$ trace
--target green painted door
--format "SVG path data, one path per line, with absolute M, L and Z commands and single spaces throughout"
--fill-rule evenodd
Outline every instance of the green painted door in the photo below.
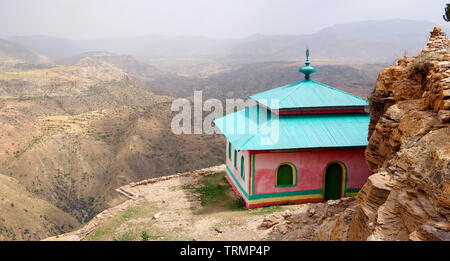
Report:
M 325 183 L 325 190 L 324 197 L 325 200 L 332 199 L 338 199 L 340 198 L 340 194 L 342 175 L 342 171 L 341 166 L 337 163 L 333 163 L 328 166 L 326 170 Z

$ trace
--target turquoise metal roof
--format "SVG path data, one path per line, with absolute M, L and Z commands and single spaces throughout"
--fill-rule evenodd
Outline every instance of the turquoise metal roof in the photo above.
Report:
M 336 107 L 342 107 L 367 106 L 368 102 L 364 99 L 352 94 L 339 90 L 327 85 L 308 79 L 302 81 L 293 83 L 280 87 L 249 96 L 258 102 L 271 109 L 282 109 L 305 108 Z
M 261 106 L 256 105 L 225 116 L 221 118 L 214 120 L 215 124 L 237 150 L 277 150 L 284 149 L 317 148 L 352 147 L 367 146 L 368 127 L 370 119 L 369 114 L 322 114 L 300 115 L 290 115 L 278 116 L 272 113 Z M 262 119 L 264 114 L 269 115 L 266 120 Z

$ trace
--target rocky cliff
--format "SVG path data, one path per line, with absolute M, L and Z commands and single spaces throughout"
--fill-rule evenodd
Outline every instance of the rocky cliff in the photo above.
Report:
M 434 28 L 427 45 L 418 56 L 399 59 L 396 64 L 381 71 L 370 99 L 371 122 L 369 128 L 369 144 L 366 150 L 366 157 L 369 168 L 373 174 L 357 196 L 358 205 L 346 236 L 348 240 L 450 240 L 450 79 L 450 42 L 445 33 L 439 28 Z

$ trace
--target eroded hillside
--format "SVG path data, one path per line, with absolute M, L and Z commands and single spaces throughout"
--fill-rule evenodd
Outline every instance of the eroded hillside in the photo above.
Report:
M 119 202 L 118 194 L 113 190 L 122 185 L 138 180 L 206 167 L 222 162 L 223 137 L 196 135 L 190 136 L 173 134 L 170 129 L 170 123 L 174 113 L 169 109 L 173 98 L 154 95 L 146 85 L 134 79 L 116 66 L 104 62 L 98 63 L 92 59 L 87 58 L 81 60 L 77 65 L 52 67 L 48 69 L 0 73 L 0 173 L 16 179 L 29 193 L 48 202 L 83 223 L 104 209 Z M 64 226 L 62 230 L 54 230 L 53 234 L 74 230 L 73 223 L 72 227 Z M 1 208 L 0 218 L 4 218 L 5 213 L 10 210 Z M 1 233 L 5 239 L 14 239 L 10 234 Z M 50 234 L 42 232 L 36 235 L 48 236 Z M 10 223 L 5 227 L 13 227 Z M 39 236 L 32 239 L 43 238 Z
M 160 76 L 168 74 L 166 72 L 162 71 L 154 66 L 141 62 L 137 61 L 134 57 L 127 55 L 123 55 L 107 52 L 86 52 L 72 57 L 60 59 L 56 62 L 67 65 L 71 65 L 76 64 L 80 60 L 88 58 L 93 60 L 97 63 L 102 63 L 104 62 L 112 64 L 126 72 L 132 76 L 143 79 L 148 80 L 152 80 Z
M 19 71 L 33 68 L 46 67 L 50 67 L 51 59 L 41 54 L 35 52 L 24 47 L 17 43 L 1 39 L 0 40 L 0 72 L 5 71 Z
M 79 226 L 79 222 L 68 214 L 57 208 L 51 204 L 39 198 L 26 190 L 16 179 L 0 174 L 0 208 L 1 212 L 0 223 L 0 240 L 36 240 L 77 228 Z

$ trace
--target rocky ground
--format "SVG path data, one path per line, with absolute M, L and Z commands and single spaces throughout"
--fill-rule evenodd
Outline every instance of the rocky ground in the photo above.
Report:
M 355 212 L 356 202 L 354 198 L 350 197 L 340 199 L 327 201 L 320 203 L 313 203 L 303 204 L 281 213 L 265 216 L 262 226 L 268 228 L 273 227 L 266 240 L 274 240 L 291 241 L 298 240 L 304 241 L 319 240 L 324 241 L 332 240 L 334 241 L 345 240 L 349 223 L 351 222 Z

